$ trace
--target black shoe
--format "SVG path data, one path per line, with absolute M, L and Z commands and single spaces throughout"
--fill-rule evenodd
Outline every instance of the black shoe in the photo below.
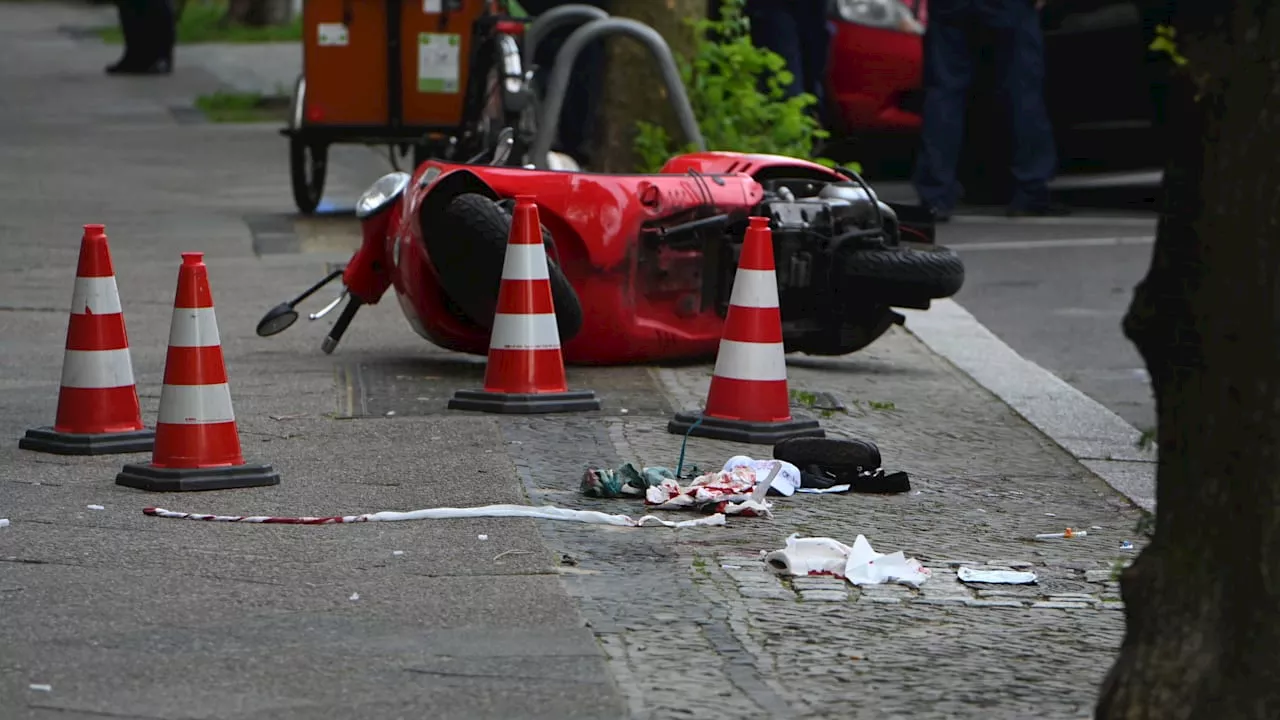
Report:
M 106 74 L 118 74 L 126 70 L 139 64 L 135 58 L 127 53 L 116 62 L 105 67 Z
M 113 75 L 152 75 L 171 74 L 173 68 L 172 61 L 167 58 L 158 58 L 150 61 L 143 61 L 124 59 L 106 68 L 107 73 Z
M 1063 204 L 1055 202 L 1050 202 L 1046 204 L 1027 208 L 1011 207 L 1007 208 L 1007 216 L 1012 218 L 1017 217 L 1061 217 L 1073 214 L 1071 208 Z

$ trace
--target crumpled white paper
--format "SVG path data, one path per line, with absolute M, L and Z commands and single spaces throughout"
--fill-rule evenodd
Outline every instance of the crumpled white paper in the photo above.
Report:
M 796 533 L 787 538 L 786 548 L 768 553 L 765 557 L 766 564 L 775 574 L 796 576 L 813 575 L 831 575 L 843 578 L 858 586 L 895 582 L 917 588 L 928 580 L 932 573 L 913 558 L 907 559 L 902 551 L 886 554 L 877 553 L 863 535 L 859 534 L 851 547 L 830 538 L 802 538 Z
M 1036 573 L 1007 570 L 975 569 L 962 566 L 957 571 L 958 579 L 963 582 L 974 583 L 1005 584 L 1028 584 L 1037 582 Z
M 730 457 L 722 469 L 723 472 L 730 472 L 736 468 L 747 467 L 753 470 L 759 478 L 767 477 L 774 465 L 778 466 L 779 470 L 770 484 L 771 487 L 783 496 L 790 496 L 800 489 L 801 483 L 801 477 L 800 470 L 793 464 L 779 460 L 767 459 L 756 459 L 743 455 Z

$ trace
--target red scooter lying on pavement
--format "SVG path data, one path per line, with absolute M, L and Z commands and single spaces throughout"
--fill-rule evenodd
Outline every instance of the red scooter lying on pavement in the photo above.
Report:
M 297 319 L 296 305 L 339 276 L 345 287 L 340 297 L 310 318 L 317 319 L 349 300 L 321 347 L 332 353 L 361 305 L 378 303 L 391 287 L 415 333 L 441 348 L 478 355 L 487 354 L 515 195 L 535 195 L 538 204 L 564 358 L 570 364 L 618 364 L 713 357 L 718 346 L 744 232 L 750 215 L 768 217 L 773 234 L 784 342 L 787 351 L 839 356 L 864 348 L 904 318 L 893 307 L 927 309 L 932 300 L 954 295 L 963 285 L 964 267 L 956 253 L 932 242 L 933 226 L 927 218 L 907 222 L 911 209 L 884 203 L 857 173 L 788 157 L 722 152 L 697 152 L 674 157 L 656 174 L 620 175 L 504 166 L 512 135 L 505 133 L 489 164 L 425 161 L 413 174 L 393 172 L 377 180 L 357 202 L 364 240 L 347 265 L 291 301 L 271 309 L 256 328 L 262 337 L 281 332 Z

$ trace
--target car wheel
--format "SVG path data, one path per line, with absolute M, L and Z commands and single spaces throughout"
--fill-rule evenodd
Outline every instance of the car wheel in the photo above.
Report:
M 434 222 L 431 232 L 424 234 L 428 255 L 437 272 L 442 289 L 457 305 L 468 319 L 485 329 L 493 327 L 512 217 L 488 196 L 465 192 L 452 200 Z M 578 333 L 583 323 L 583 310 L 577 294 L 554 258 L 554 247 L 549 245 L 547 262 L 560 340 L 565 343 Z M 544 243 L 548 240 L 547 230 L 542 228 Z
M 965 276 L 963 262 L 954 251 L 943 246 L 920 243 L 903 242 L 896 246 L 880 249 L 861 249 L 844 251 L 840 260 L 841 278 L 851 291 L 885 305 L 910 307 L 927 306 L 928 301 L 950 297 L 961 289 Z

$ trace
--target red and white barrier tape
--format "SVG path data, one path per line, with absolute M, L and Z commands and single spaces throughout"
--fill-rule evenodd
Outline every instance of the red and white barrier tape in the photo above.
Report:
M 316 517 L 232 516 L 176 512 L 161 508 L 150 507 L 143 510 L 144 514 L 155 517 L 220 522 L 235 522 L 275 524 L 323 525 L 369 522 L 388 522 L 486 517 L 516 517 L 567 521 L 628 527 L 642 527 L 653 523 L 670 528 L 681 528 L 725 525 L 725 515 L 720 513 L 697 519 L 673 522 L 649 514 L 636 520 L 630 516 L 561 508 L 552 506 L 490 505 L 470 508 L 435 508 L 404 512 L 386 511 L 360 515 Z

